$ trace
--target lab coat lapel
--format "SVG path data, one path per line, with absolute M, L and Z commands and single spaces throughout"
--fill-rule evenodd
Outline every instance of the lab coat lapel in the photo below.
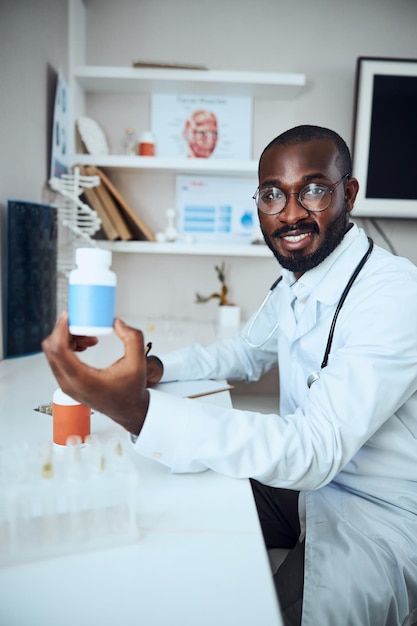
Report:
M 298 322 L 294 336 L 294 341 L 305 335 L 316 325 L 319 306 L 330 307 L 335 308 L 340 298 L 341 292 L 340 280 L 335 281 L 337 282 L 325 280 L 316 287 L 310 295 L 302 314 Z
M 301 316 L 299 320 L 295 331 L 294 340 L 298 339 L 306 334 L 315 326 L 317 317 L 317 309 L 318 303 L 315 298 L 310 296 L 310 297 Z
M 282 281 L 278 286 L 280 289 L 279 310 L 280 330 L 287 336 L 289 340 L 292 340 L 296 331 L 296 322 L 292 304 L 295 299 L 295 297 L 289 286 Z

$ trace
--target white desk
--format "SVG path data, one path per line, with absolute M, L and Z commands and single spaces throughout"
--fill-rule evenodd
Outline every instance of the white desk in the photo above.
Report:
M 281 621 L 258 520 L 248 481 L 229 479 L 212 472 L 190 475 L 174 475 L 158 464 L 134 455 L 134 461 L 140 476 L 141 531 L 137 544 L 0 568 L 0 624 L 7 626 L 137 626 L 202 626 L 244 625 L 280 626 Z M 35 406 L 49 402 L 56 385 L 43 354 L 39 354 L 0 362 L 0 440 L 3 445 L 24 439 L 28 441 L 51 439 L 51 416 L 33 411 Z M 111 428 L 113 423 L 102 415 L 94 414 L 92 418 L 92 431 Z M 211 399 L 224 395 L 223 401 L 231 402 L 227 394 L 218 394 Z

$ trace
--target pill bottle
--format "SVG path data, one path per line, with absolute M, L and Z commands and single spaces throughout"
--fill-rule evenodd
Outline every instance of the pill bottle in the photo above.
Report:
M 79 436 L 83 444 L 90 433 L 91 412 L 90 408 L 78 402 L 66 394 L 59 388 L 53 394 L 52 412 L 53 430 L 53 443 L 60 445 L 66 445 L 70 437 Z
M 138 149 L 138 154 L 141 156 L 155 156 L 155 145 L 152 133 L 148 131 L 143 133 L 140 139 Z
M 112 255 L 111 251 L 95 248 L 77 248 L 75 255 L 77 268 L 70 272 L 68 305 L 69 319 L 69 330 L 71 334 L 89 336 L 110 334 L 112 332 L 115 312 L 116 276 L 114 272 L 110 270 Z

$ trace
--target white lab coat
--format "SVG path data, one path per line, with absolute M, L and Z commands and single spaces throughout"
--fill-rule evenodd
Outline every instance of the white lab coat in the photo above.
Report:
M 337 322 L 329 362 L 310 390 L 305 383 L 310 372 L 320 369 L 331 321 L 341 293 L 368 246 L 365 234 L 354 225 L 338 248 L 318 267 L 306 273 L 296 286 L 308 296 L 297 322 L 292 307 L 293 292 L 287 272 L 255 322 L 251 335 L 252 343 L 260 343 L 279 319 L 279 329 L 262 349 L 250 349 L 244 339 L 248 324 L 239 336 L 208 347 L 194 345 L 164 356 L 165 379 L 220 378 L 256 380 L 278 360 L 280 379 L 280 415 L 265 415 L 174 398 L 152 390 L 148 416 L 135 446 L 138 452 L 170 467 L 175 472 L 196 472 L 209 468 L 232 477 L 252 477 L 265 484 L 300 490 L 300 515 L 306 535 L 305 583 L 302 626 L 400 626 L 412 608 L 417 608 L 417 269 L 408 261 L 392 255 L 376 246 L 348 295 Z

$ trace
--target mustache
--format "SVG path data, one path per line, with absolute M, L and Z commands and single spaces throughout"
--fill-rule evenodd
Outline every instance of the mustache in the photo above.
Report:
M 275 230 L 271 235 L 271 237 L 280 237 L 290 233 L 297 232 L 297 234 L 301 234 L 303 232 L 315 232 L 319 235 L 319 226 L 315 223 L 310 224 L 300 223 L 301 224 L 290 225 L 284 226 Z

